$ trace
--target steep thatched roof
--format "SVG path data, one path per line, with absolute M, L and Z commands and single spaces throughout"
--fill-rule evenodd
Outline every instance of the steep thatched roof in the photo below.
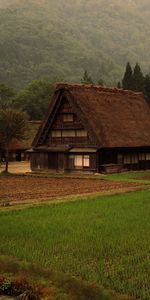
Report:
M 135 147 L 150 146 L 150 109 L 147 104 L 142 93 L 137 93 L 130 91 L 126 91 L 121 89 L 100 87 L 101 86 L 87 85 L 58 84 L 52 102 L 55 102 L 58 95 L 65 95 L 75 105 L 83 116 L 89 126 L 93 131 L 99 143 L 99 147 Z M 48 115 L 48 117 L 43 124 L 35 140 L 36 144 L 44 128 L 44 127 L 49 119 L 52 112 L 52 104 L 51 104 Z

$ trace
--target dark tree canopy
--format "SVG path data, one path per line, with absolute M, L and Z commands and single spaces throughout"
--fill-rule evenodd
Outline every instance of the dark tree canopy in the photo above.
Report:
M 133 73 L 133 90 L 136 91 L 143 91 L 144 85 L 144 77 L 139 64 L 137 63 L 136 63 Z
M 1 83 L 0 86 L 0 109 L 6 108 L 12 106 L 12 100 L 15 95 L 15 93 L 14 89 L 6 85 Z
M 124 76 L 122 80 L 122 85 L 123 89 L 130 90 L 132 90 L 133 86 L 133 73 L 132 68 L 129 62 L 128 62 L 126 66 L 126 68 Z
M 29 83 L 29 84 L 26 88 L 18 93 L 14 100 L 14 106 L 23 110 L 24 111 L 26 111 L 30 118 L 30 119 L 34 120 L 38 120 L 42 119 L 46 112 L 53 92 L 53 86 L 46 80 L 36 80 Z
M 126 69 L 122 82 L 122 88 L 132 90 L 138 92 L 143 92 L 148 103 L 149 105 L 150 103 L 150 75 L 148 74 L 144 76 L 140 66 L 137 62 L 136 64 L 133 71 L 131 66 L 129 62 L 128 64 L 127 62 Z M 120 87 L 120 81 L 118 84 L 118 87 Z

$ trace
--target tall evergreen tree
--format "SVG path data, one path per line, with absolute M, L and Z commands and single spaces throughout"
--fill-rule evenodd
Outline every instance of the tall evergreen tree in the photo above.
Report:
M 145 97 L 150 106 L 150 76 L 149 75 L 145 75 L 147 76 L 144 78 L 144 91 Z
M 121 89 L 121 83 L 120 80 L 117 84 L 117 88 Z
M 143 91 L 144 89 L 144 77 L 139 64 L 137 63 L 136 63 L 133 73 L 133 90 L 136 91 Z
M 122 80 L 122 85 L 123 89 L 132 90 L 133 86 L 133 73 L 132 68 L 129 62 L 128 62 L 126 66 L 126 68 L 123 79 Z

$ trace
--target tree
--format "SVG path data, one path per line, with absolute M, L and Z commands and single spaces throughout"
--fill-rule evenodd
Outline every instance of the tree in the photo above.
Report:
M 16 110 L 9 108 L 6 109 L 1 109 L 0 112 L 0 139 L 2 148 L 5 150 L 6 165 L 5 166 L 5 172 L 9 172 L 8 171 L 9 151 L 11 146 L 11 142 L 15 139 L 17 139 L 19 141 L 23 140 L 25 137 L 25 133 L 27 129 L 27 118 L 28 120 L 26 113 Z
M 126 68 L 124 76 L 122 80 L 122 85 L 123 89 L 130 90 L 134 89 L 133 88 L 133 73 L 130 63 L 128 62 L 126 66 Z
M 117 88 L 120 89 L 121 89 L 121 84 L 120 80 L 117 84 Z
M 26 111 L 30 118 L 30 119 L 34 120 L 38 120 L 42 119 L 46 112 L 53 92 L 53 87 L 48 81 L 43 79 L 44 80 L 35 80 L 30 83 L 25 89 L 18 93 L 14 100 L 14 105 L 16 108 L 20 108 L 21 110 Z
M 15 95 L 15 93 L 14 89 L 4 84 L 0 84 L 0 109 L 2 109 L 10 107 L 12 104 L 12 100 Z
M 138 63 L 136 63 L 133 73 L 133 90 L 136 91 L 143 91 L 144 87 L 144 77 L 140 67 Z
M 92 84 L 93 83 L 92 79 L 86 70 L 85 70 L 82 78 L 81 79 L 81 83 L 86 84 Z
M 144 79 L 144 91 L 145 97 L 147 101 L 149 104 L 150 106 L 150 76 L 148 75 L 146 75 Z

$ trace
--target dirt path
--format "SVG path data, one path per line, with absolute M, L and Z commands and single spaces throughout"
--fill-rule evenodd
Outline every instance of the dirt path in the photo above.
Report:
M 16 299 L 11 297 L 5 296 L 0 296 L 0 300 L 14 300 Z
M 31 172 L 30 166 L 30 162 L 26 161 L 22 161 L 24 162 L 10 162 L 9 165 L 9 172 L 14 174 L 18 174 L 23 173 Z M 5 166 L 6 165 L 2 164 L 0 166 L 0 172 L 4 171 Z

